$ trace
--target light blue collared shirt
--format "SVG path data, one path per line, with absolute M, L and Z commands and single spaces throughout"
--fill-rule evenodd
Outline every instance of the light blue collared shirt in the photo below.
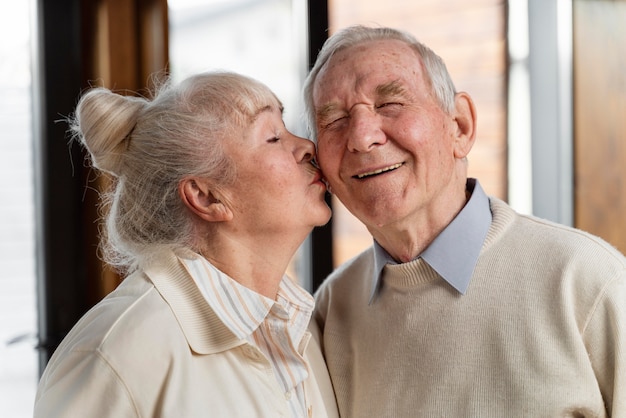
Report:
M 421 258 L 433 268 L 441 277 L 461 294 L 465 294 L 468 287 L 482 247 L 491 223 L 492 217 L 488 198 L 477 180 L 469 177 L 466 188 L 471 195 L 465 206 L 453 220 L 417 258 Z M 391 257 L 384 248 L 374 241 L 375 266 L 370 303 L 372 302 L 381 286 L 381 274 L 385 264 L 400 264 Z

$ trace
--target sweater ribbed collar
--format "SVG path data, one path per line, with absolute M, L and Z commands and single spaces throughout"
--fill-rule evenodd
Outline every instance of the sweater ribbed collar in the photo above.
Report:
M 489 199 L 476 179 L 468 178 L 466 189 L 470 194 L 470 198 L 465 206 L 453 220 L 416 259 L 422 259 L 443 279 L 461 294 L 466 292 L 492 220 Z M 383 268 L 388 264 L 394 265 L 409 264 L 416 260 L 405 263 L 399 263 L 392 258 L 386 250 L 375 241 L 374 246 L 374 257 L 375 264 L 370 303 L 371 304 L 381 287 Z

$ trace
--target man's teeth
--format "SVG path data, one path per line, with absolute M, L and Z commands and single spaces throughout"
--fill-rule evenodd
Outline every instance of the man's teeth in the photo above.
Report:
M 403 163 L 399 163 L 380 169 L 369 172 L 363 173 L 356 176 L 358 179 L 362 179 L 362 178 L 374 175 L 399 168 L 402 164 Z

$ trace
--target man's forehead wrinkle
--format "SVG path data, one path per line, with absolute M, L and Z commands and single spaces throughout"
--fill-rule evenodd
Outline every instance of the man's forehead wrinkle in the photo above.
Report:
M 354 85 L 354 91 L 357 92 L 362 91 L 365 84 L 367 80 L 369 74 L 360 74 L 355 78 Z

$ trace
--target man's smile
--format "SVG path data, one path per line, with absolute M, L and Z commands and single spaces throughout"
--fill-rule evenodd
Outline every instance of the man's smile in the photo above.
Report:
M 403 165 L 403 163 L 397 163 L 380 169 L 379 169 L 355 175 L 354 178 L 361 179 L 368 177 L 374 176 L 380 174 L 395 170 Z

